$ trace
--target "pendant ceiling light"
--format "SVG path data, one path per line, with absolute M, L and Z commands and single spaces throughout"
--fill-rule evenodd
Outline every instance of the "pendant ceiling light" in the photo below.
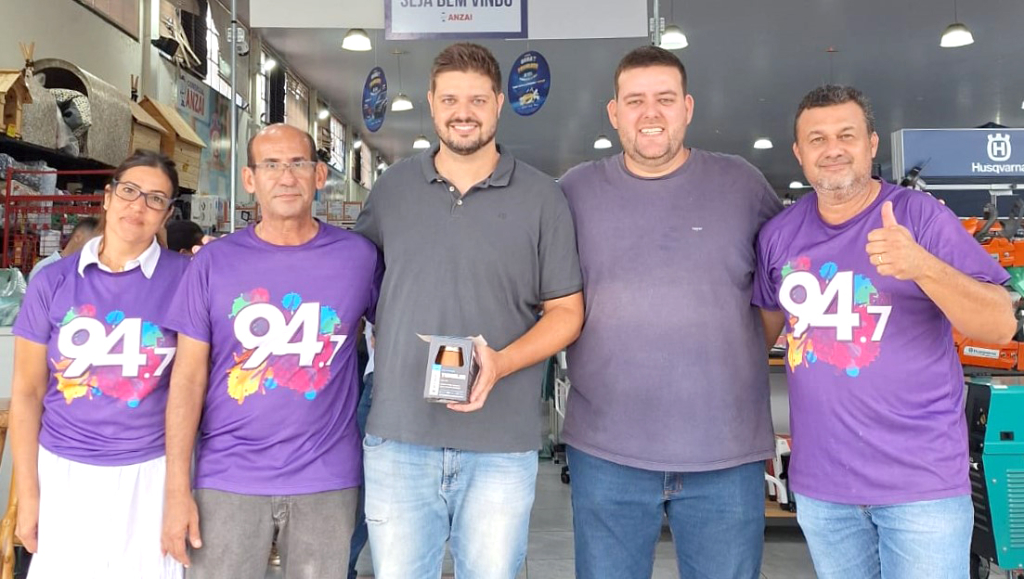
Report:
M 961 23 L 958 18 L 956 0 L 954 0 L 954 22 L 945 29 L 940 40 L 940 47 L 947 48 L 953 48 L 966 46 L 974 43 L 973 35 L 966 25 Z
M 682 32 L 681 28 L 675 25 L 667 25 L 662 33 L 661 38 L 660 47 L 667 50 L 675 50 L 685 48 L 689 45 L 686 35 Z
M 668 25 L 664 25 L 664 19 L 662 22 L 663 29 L 660 36 L 659 47 L 668 50 L 678 50 L 688 47 L 688 39 L 679 26 L 674 23 L 674 0 L 669 0 L 669 14 Z
M 342 42 L 342 48 L 346 50 L 355 51 L 368 51 L 372 49 L 372 44 L 370 39 L 365 30 L 356 28 L 348 30 Z
M 412 102 L 402 91 L 401 57 L 406 51 L 396 50 L 392 53 L 395 54 L 398 60 L 398 71 L 399 89 L 398 93 L 391 103 L 391 112 L 401 112 L 411 110 L 415 107 Z

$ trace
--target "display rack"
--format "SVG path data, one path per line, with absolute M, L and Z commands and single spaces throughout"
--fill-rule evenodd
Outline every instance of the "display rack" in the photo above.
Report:
M 73 171 L 45 170 L 26 170 L 7 167 L 3 200 L 3 234 L 0 249 L 0 264 L 3 268 L 17 267 L 27 274 L 40 256 L 40 239 L 50 231 L 59 232 L 53 251 L 59 249 L 65 236 L 70 233 L 78 218 L 102 213 L 103 195 L 93 195 L 77 193 L 57 195 L 14 194 L 15 174 L 56 174 L 59 180 L 74 177 L 89 177 L 108 176 L 114 172 L 110 169 L 98 169 Z

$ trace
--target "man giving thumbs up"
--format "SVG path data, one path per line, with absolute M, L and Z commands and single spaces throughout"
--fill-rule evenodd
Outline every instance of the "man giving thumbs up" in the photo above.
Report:
M 798 520 L 806 537 L 819 579 L 900 579 L 910 577 L 958 579 L 967 576 L 973 520 L 963 399 L 963 373 L 952 341 L 951 326 L 970 337 L 989 342 L 1008 342 L 1018 329 L 1009 296 L 1001 286 L 1009 277 L 960 225 L 956 216 L 931 196 L 872 178 L 869 170 L 878 145 L 870 104 L 857 89 L 828 85 L 811 91 L 801 102 L 795 120 L 794 153 L 814 191 L 769 221 L 759 233 L 753 304 L 773 313 L 786 335 L 793 450 L 790 475 L 798 506 Z

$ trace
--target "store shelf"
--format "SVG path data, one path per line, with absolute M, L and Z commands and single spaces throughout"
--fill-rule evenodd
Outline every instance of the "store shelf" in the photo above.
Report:
M 73 171 L 88 170 L 111 170 L 115 167 L 90 159 L 70 156 L 58 151 L 20 140 L 0 135 L 0 153 L 7 153 L 17 160 L 23 162 L 35 161 L 39 160 L 45 161 L 47 165 L 56 169 Z

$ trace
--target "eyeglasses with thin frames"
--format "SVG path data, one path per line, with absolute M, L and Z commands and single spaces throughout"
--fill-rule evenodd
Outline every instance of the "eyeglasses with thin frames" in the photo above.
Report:
M 133 201 L 143 196 L 146 205 L 151 209 L 159 211 L 166 211 L 171 205 L 172 199 L 164 194 L 143 192 L 136 184 L 114 181 L 112 183 L 114 194 L 125 201 Z
M 251 167 L 259 170 L 266 176 L 270 178 L 277 178 L 283 175 L 286 170 L 290 169 L 293 175 L 300 176 L 310 176 L 319 162 L 310 160 L 301 160 L 290 162 L 269 161 L 252 164 Z

